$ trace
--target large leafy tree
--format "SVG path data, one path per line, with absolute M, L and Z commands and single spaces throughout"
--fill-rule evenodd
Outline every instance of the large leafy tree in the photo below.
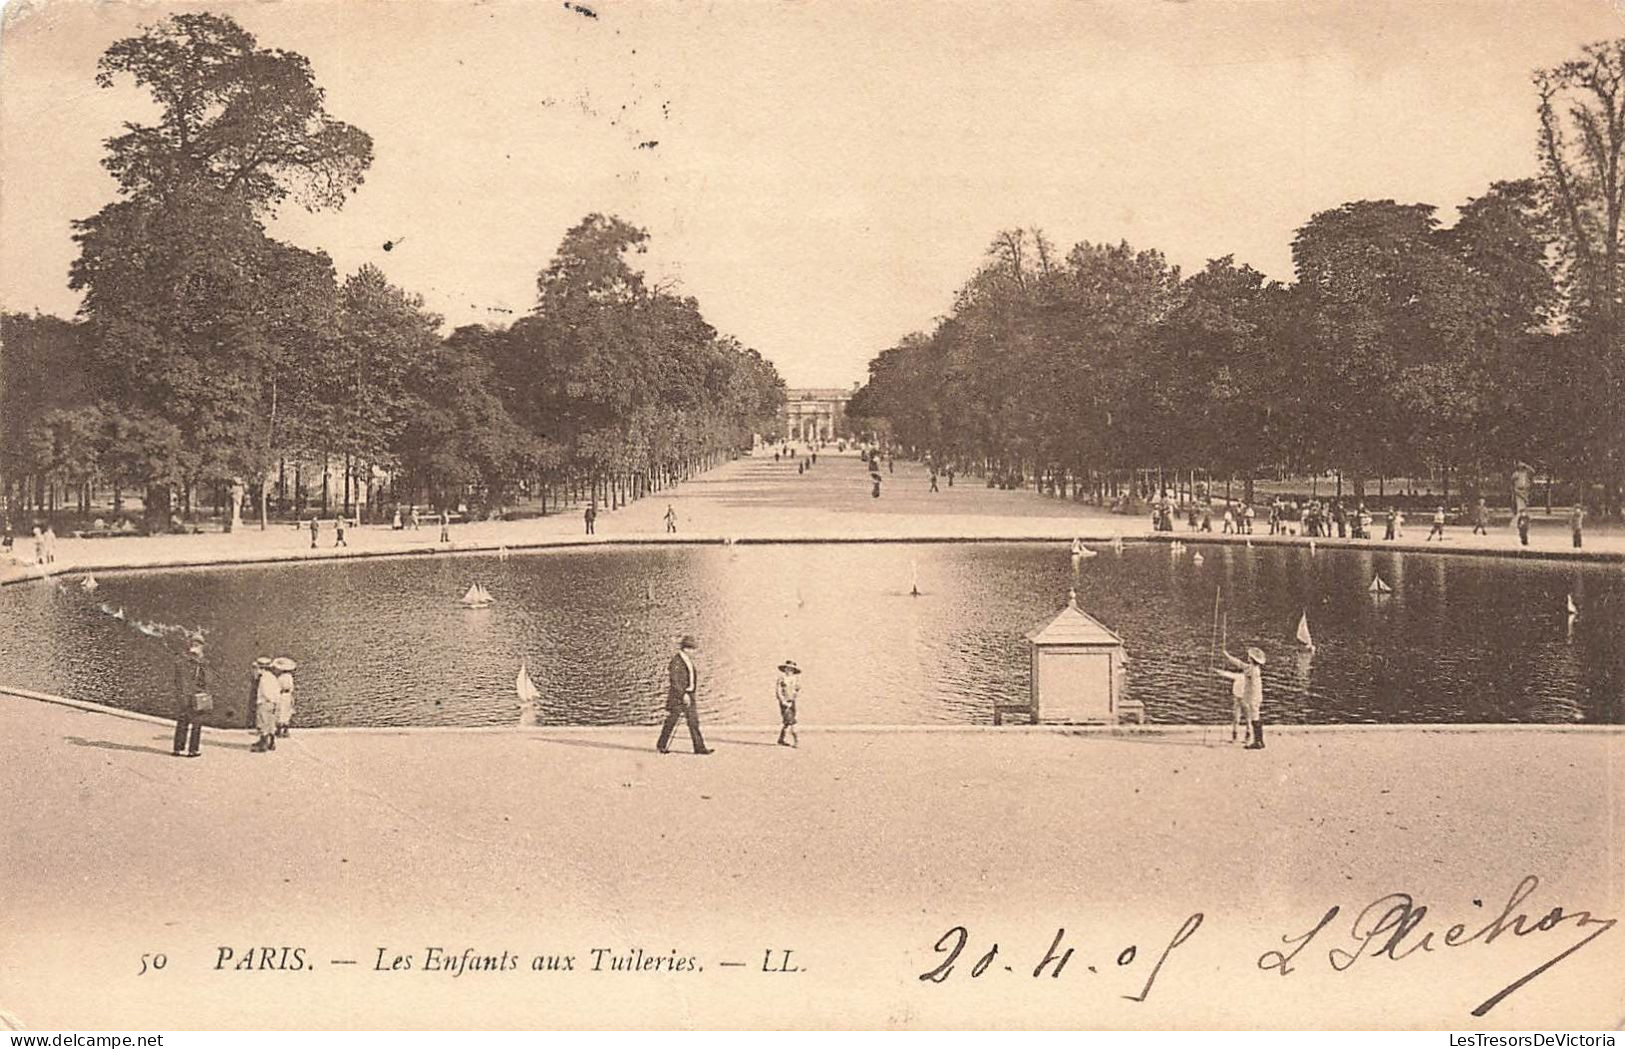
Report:
M 119 198 L 75 226 L 81 252 L 70 273 L 70 287 L 82 290 L 103 407 L 108 417 L 136 420 L 124 439 L 152 438 L 155 446 L 126 452 L 127 468 L 149 468 L 147 511 L 154 524 L 166 518 L 171 484 L 257 478 L 263 506 L 273 461 L 308 444 L 311 429 L 319 425 L 316 364 L 333 338 L 334 279 L 328 258 L 273 241 L 261 221 L 289 198 L 310 209 L 337 208 L 359 184 L 373 154 L 369 137 L 329 115 L 307 60 L 295 53 L 263 48 L 229 17 L 180 13 L 110 46 L 99 63 L 98 84 L 109 88 L 128 77 L 159 105 L 154 124 L 126 123 L 124 133 L 107 140 L 104 164 L 119 183 Z
M 297 53 L 259 47 L 255 38 L 230 18 L 207 13 L 176 14 L 110 46 L 98 63 L 97 84 L 109 89 L 126 76 L 149 93 L 160 108 L 160 118 L 153 124 L 126 123 L 124 133 L 108 140 L 105 164 L 126 197 L 164 199 L 177 190 L 208 190 L 241 201 L 257 215 L 291 197 L 308 208 L 338 208 L 360 183 L 372 159 L 372 140 L 362 131 L 330 116 L 307 59 Z
M 1625 472 L 1625 306 L 1622 302 L 1622 223 L 1625 213 L 1625 38 L 1588 45 L 1579 58 L 1536 73 L 1542 188 L 1558 234 L 1560 269 L 1574 351 L 1567 359 L 1583 369 L 1569 378 L 1580 382 L 1568 414 L 1571 430 L 1585 435 L 1580 443 L 1589 448 L 1587 472 L 1606 481 L 1607 499 L 1613 509 L 1619 506 L 1621 477 Z

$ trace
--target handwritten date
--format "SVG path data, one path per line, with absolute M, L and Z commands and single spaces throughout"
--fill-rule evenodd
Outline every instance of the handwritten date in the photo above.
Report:
M 935 967 L 919 975 L 918 980 L 942 984 L 955 972 L 970 940 L 969 929 L 956 924 L 946 931 L 934 945 L 934 952 L 945 956 Z M 1138 994 L 1123 994 L 1123 998 L 1138 1002 L 1145 1001 L 1170 955 L 1191 937 L 1203 923 L 1204 917 L 1199 911 L 1189 916 L 1157 956 Z M 1059 928 L 1046 951 L 1029 972 L 1032 979 L 1047 976 L 1058 980 L 1074 957 L 1077 948 L 1067 945 L 1067 930 Z M 969 966 L 969 979 L 979 979 L 991 971 L 1016 973 L 1015 952 L 1001 953 L 1000 945 L 995 941 Z M 1130 944 L 1117 952 L 1114 964 L 1116 968 L 1131 968 L 1141 958 L 1138 945 Z M 1082 966 L 1089 974 L 1099 974 L 1099 967 L 1093 964 Z M 1011 958 L 1010 963 L 1002 962 L 1000 958 Z M 1022 972 L 1027 971 L 1023 961 Z

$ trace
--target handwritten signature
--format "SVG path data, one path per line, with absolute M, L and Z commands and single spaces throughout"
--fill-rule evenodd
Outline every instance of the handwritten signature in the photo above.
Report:
M 1445 928 L 1426 926 L 1430 907 L 1399 891 L 1377 898 L 1360 910 L 1347 926 L 1348 942 L 1325 949 L 1326 962 L 1337 972 L 1345 972 L 1365 958 L 1397 961 L 1443 948 L 1458 948 L 1476 944 L 1491 945 L 1505 935 L 1522 938 L 1538 934 L 1588 931 L 1584 936 L 1496 992 L 1471 1011 L 1474 1018 L 1486 1015 L 1503 1000 L 1613 928 L 1616 918 L 1595 916 L 1589 911 L 1553 906 L 1537 918 L 1524 911 L 1524 902 L 1537 890 L 1541 879 L 1531 874 L 1520 881 L 1499 913 L 1476 927 L 1460 921 Z M 1333 904 L 1312 929 L 1300 935 L 1281 937 L 1286 950 L 1267 950 L 1257 959 L 1258 968 L 1285 976 L 1295 970 L 1299 955 L 1337 920 L 1343 908 Z

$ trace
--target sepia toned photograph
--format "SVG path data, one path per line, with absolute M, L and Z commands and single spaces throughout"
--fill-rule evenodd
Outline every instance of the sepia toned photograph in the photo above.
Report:
M 1615 1032 L 1625 1015 L 1625 391 L 1625 12 L 1607 0 L 899 0 L 8 0 L 0 36 L 0 1025 L 14 1046 L 36 1031 L 934 1030 Z

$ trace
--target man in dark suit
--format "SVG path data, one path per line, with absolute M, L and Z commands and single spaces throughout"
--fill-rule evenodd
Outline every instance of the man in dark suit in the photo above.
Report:
M 201 716 L 204 709 L 199 707 L 198 696 L 206 694 L 208 689 L 208 669 L 205 662 L 203 642 L 194 640 L 189 645 L 185 656 L 178 658 L 175 667 L 176 705 L 176 725 L 173 744 L 173 756 L 200 757 Z
M 693 635 L 683 637 L 668 666 L 668 681 L 667 714 L 657 744 L 657 751 L 667 753 L 671 736 L 679 719 L 686 718 L 694 752 L 698 754 L 708 754 L 712 751 L 705 746 L 697 716 L 696 697 L 698 677 L 692 654 L 699 647 Z

